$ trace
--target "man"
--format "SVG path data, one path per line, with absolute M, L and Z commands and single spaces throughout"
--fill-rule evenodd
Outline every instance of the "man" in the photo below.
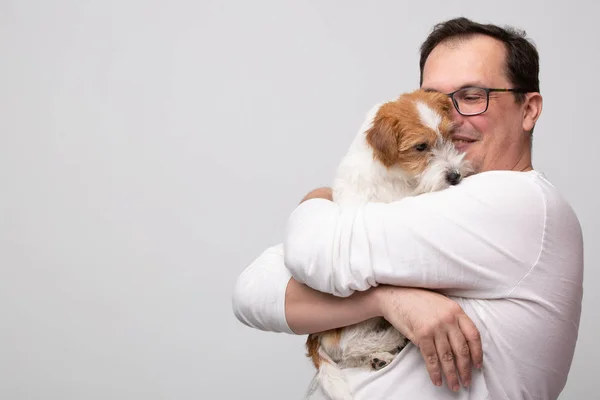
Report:
M 283 244 L 268 249 L 239 276 L 234 295 L 234 312 L 240 321 L 257 329 L 303 334 L 344 326 L 382 315 L 412 341 L 384 370 L 372 372 L 349 368 L 345 373 L 357 399 L 557 399 L 566 382 L 577 338 L 582 301 L 583 247 L 581 227 L 573 211 L 554 186 L 531 166 L 531 135 L 543 107 L 539 91 L 537 50 L 520 32 L 459 18 L 437 25 L 421 47 L 421 88 L 450 94 L 455 106 L 455 144 L 470 160 L 478 172 L 453 188 L 388 204 L 370 204 L 353 211 L 342 211 L 331 200 L 331 191 L 323 187 L 308 194 L 290 216 Z

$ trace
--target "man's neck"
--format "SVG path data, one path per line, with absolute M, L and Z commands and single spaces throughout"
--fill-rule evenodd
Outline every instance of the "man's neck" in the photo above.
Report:
M 528 150 L 523 152 L 519 158 L 510 169 L 514 171 L 526 172 L 527 171 L 533 170 L 533 168 L 531 158 L 531 152 L 532 151 Z

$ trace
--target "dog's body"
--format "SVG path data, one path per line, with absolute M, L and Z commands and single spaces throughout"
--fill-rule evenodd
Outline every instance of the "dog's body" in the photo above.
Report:
M 470 171 L 468 164 L 453 146 L 451 139 L 453 126 L 451 120 L 452 104 L 446 95 L 418 90 L 401 96 L 398 100 L 374 107 L 369 113 L 364 123 L 338 168 L 333 185 L 333 200 L 342 207 L 354 207 L 370 202 L 393 202 L 405 197 L 443 189 L 460 182 Z M 409 341 L 383 318 L 374 318 L 351 326 L 309 335 L 306 345 L 308 353 L 318 371 L 315 380 L 332 400 L 349 400 L 353 398 L 342 371 L 343 368 L 363 368 L 378 370 L 388 365 Z

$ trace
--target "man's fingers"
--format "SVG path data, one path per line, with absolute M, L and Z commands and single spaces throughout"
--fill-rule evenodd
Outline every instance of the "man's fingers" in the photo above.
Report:
M 469 387 L 471 382 L 471 359 L 469 346 L 461 330 L 456 326 L 448 335 L 449 341 L 453 351 L 456 365 L 460 379 L 464 387 Z
M 448 387 L 455 392 L 459 390 L 460 387 L 455 362 L 455 358 L 451 347 L 448 338 L 445 333 L 441 333 L 435 337 L 435 345 L 440 362 L 442 370 L 446 379 Z
M 483 355 L 482 344 L 480 334 L 478 330 L 474 324 L 468 316 L 465 315 L 459 318 L 458 317 L 459 326 L 468 344 L 471 357 L 472 361 L 476 368 L 481 368 L 483 360 Z
M 434 343 L 433 339 L 429 339 L 423 340 L 419 343 L 419 348 L 423 357 L 424 358 L 427 370 L 434 385 L 438 386 L 442 386 L 442 379 L 438 356 Z

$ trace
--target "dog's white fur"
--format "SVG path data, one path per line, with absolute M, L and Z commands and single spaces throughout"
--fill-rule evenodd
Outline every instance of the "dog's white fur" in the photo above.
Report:
M 368 113 L 364 122 L 337 170 L 332 189 L 334 202 L 343 207 L 352 207 L 371 202 L 392 202 L 406 197 L 443 189 L 449 186 L 446 176 L 450 172 L 455 172 L 464 177 L 470 173 L 469 165 L 464 159 L 464 154 L 459 153 L 450 140 L 444 140 L 439 132 L 438 126 L 441 121 L 441 116 L 424 102 L 416 102 L 416 106 L 422 124 L 438 133 L 438 140 L 435 148 L 431 149 L 431 158 L 426 169 L 418 176 L 412 176 L 398 167 L 386 167 L 374 157 L 374 153 L 366 138 L 366 132 L 372 125 L 374 118 L 382 104 L 375 105 Z M 345 379 L 342 369 L 352 367 L 364 367 L 377 370 L 389 364 L 403 347 L 409 341 L 383 318 L 374 318 L 355 325 L 343 328 L 339 343 L 324 338 L 320 342 L 318 353 L 322 360 L 312 386 L 314 391 L 318 383 L 332 400 L 352 400 L 353 396 Z

